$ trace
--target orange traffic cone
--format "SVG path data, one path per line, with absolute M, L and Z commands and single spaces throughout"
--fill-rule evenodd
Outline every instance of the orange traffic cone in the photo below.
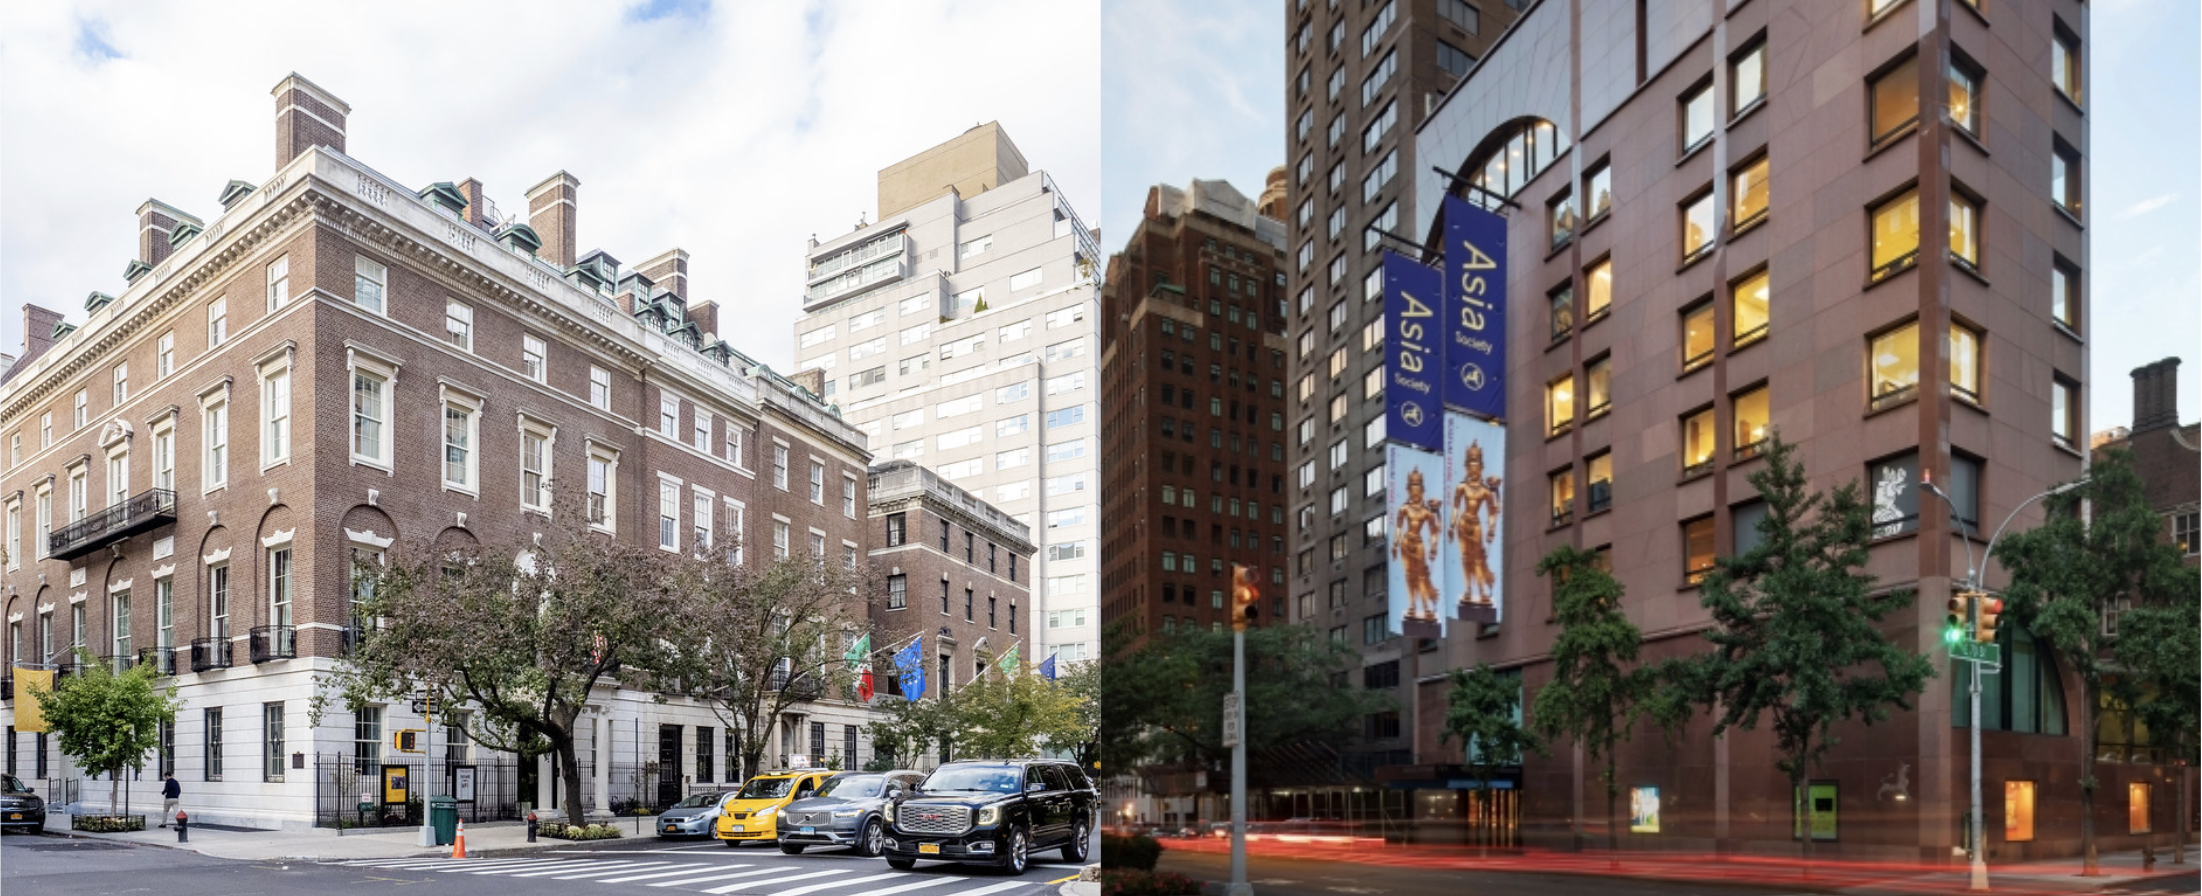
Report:
M 463 820 L 458 822 L 455 837 L 453 852 L 451 858 L 456 859 L 466 859 L 464 825 Z

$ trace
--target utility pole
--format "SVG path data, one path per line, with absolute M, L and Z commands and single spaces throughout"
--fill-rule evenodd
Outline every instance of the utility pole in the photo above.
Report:
M 1234 634 L 1233 689 L 1226 702 L 1223 724 L 1226 744 L 1231 750 L 1231 838 L 1230 877 L 1223 896 L 1252 896 L 1252 889 L 1247 879 L 1246 862 L 1246 779 L 1244 722 L 1245 666 L 1245 630 L 1258 612 L 1258 593 L 1255 570 L 1234 562 L 1232 619 Z

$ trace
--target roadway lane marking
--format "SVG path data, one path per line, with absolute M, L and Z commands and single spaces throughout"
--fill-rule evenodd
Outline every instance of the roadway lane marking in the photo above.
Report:
M 1040 884 L 1019 880 L 1001 883 L 966 891 L 961 891 L 955 896 L 984 896 L 988 894 L 1029 886 L 1041 886 Z
M 562 859 L 509 866 L 486 870 L 467 872 L 477 875 L 510 874 L 525 870 L 547 870 L 558 867 L 573 868 L 586 867 L 589 863 L 585 860 L 576 860 Z
M 774 873 L 783 870 L 783 866 L 774 866 L 756 870 L 691 878 L 647 884 L 652 887 L 682 886 L 688 884 L 752 876 L 762 874 Z M 749 867 L 745 865 L 733 867 Z
M 857 896 L 885 896 L 947 883 L 965 881 L 969 879 L 953 876 L 942 875 L 899 886 L 869 891 Z
M 354 867 L 392 867 L 441 864 L 456 861 L 468 862 L 478 867 L 490 865 L 514 863 L 524 861 L 533 861 L 535 859 L 515 858 L 458 860 L 441 857 L 416 857 L 401 859 L 379 859 L 346 861 L 339 864 Z
M 436 870 L 440 871 L 473 870 L 536 861 L 524 859 L 467 860 L 435 859 L 433 860 L 411 860 L 356 867 L 372 867 L 384 870 L 413 870 L 417 871 Z
M 782 883 L 814 878 L 843 874 L 848 872 L 840 870 L 825 870 L 805 874 L 795 875 L 779 879 L 774 883 Z M 705 889 L 700 891 L 709 894 L 722 894 L 734 892 L 750 884 L 746 882 L 726 885 L 721 887 Z
M 726 868 L 737 868 L 752 867 L 746 864 L 728 866 L 690 865 L 684 865 L 672 870 L 606 879 L 598 882 L 603 883 L 621 883 L 633 881 L 695 873 L 701 871 L 711 871 Z
M 769 896 L 800 896 L 821 890 L 848 885 L 860 884 L 903 877 L 904 872 L 893 872 L 852 879 L 837 880 L 824 883 L 807 885 L 773 893 Z
M 586 866 L 593 870 L 580 874 L 567 875 L 563 873 L 572 869 L 555 869 L 548 871 L 535 871 L 515 875 L 516 879 L 558 875 L 556 879 L 564 880 L 603 874 L 612 874 L 665 866 L 671 863 L 649 861 L 643 862 L 623 861 L 593 862 Z

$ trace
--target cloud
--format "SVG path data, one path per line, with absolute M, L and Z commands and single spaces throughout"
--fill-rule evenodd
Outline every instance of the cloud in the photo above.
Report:
M 2120 218 L 2131 218 L 2149 213 L 2170 204 L 2176 200 L 2176 194 L 2167 193 L 2141 201 L 2130 207 L 2120 214 Z
M 1103 27 L 1105 176 L 1107 195 L 1101 214 L 1105 248 L 1122 246 L 1140 217 L 1147 188 L 1160 182 L 1183 186 L 1195 178 L 1223 178 L 1250 198 L 1259 196 L 1267 171 L 1284 162 L 1284 5 L 1270 0 L 1236 0 L 1190 3 L 1167 0 L 1109 0 Z
M 950 3 L 785 2 L 708 5 L 690 0 L 622 5 L 570 0 L 513 6 L 400 0 L 372 6 L 234 2 L 217 18 L 197 4 L 87 0 L 82 18 L 55 4 L 0 4 L 0 302 L 0 353 L 19 350 L 22 302 L 36 302 L 82 320 L 81 297 L 93 290 L 121 293 L 123 264 L 137 253 L 135 208 L 152 196 L 211 220 L 220 188 L 232 177 L 260 184 L 272 173 L 272 86 L 293 69 L 351 104 L 346 153 L 409 187 L 476 176 L 504 212 L 525 213 L 525 189 L 560 169 L 580 178 L 578 243 L 635 263 L 677 246 L 690 251 L 694 299 L 719 302 L 722 320 L 744 322 L 728 340 L 778 369 L 792 369 L 794 320 L 800 315 L 805 238 L 838 234 L 875 210 L 877 171 L 982 122 L 1000 120 L 1035 168 L 1048 170 L 1074 208 L 1097 207 L 1100 157 L 1098 4 L 984 0 Z M 75 46 L 80 20 L 111 23 L 102 45 L 131 49 L 87 75 Z
M 79 54 L 95 63 L 122 58 L 123 54 L 112 45 L 108 37 L 108 26 L 104 21 L 93 19 L 79 21 L 74 49 Z

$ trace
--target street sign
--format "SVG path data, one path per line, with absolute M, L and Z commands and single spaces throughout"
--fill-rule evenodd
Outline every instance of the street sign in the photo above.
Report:
M 1954 660 L 2000 667 L 2001 663 L 2000 645 L 1992 643 L 1984 643 L 1968 640 L 1959 640 L 1951 644 L 1951 655 Z
M 1243 718 L 1240 694 L 1235 691 L 1225 694 L 1223 709 L 1222 746 L 1228 748 L 1240 745 Z

